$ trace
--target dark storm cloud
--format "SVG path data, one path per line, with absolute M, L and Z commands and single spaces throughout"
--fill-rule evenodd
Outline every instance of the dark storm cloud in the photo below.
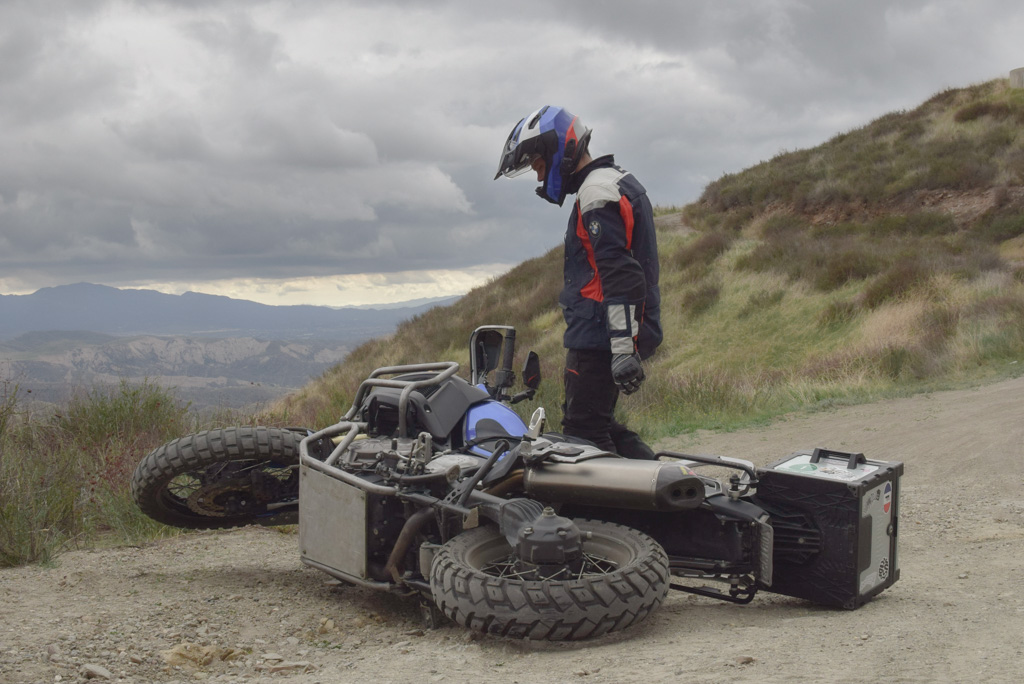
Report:
M 892 109 L 914 106 L 935 91 L 1000 76 L 1016 64 L 1022 12 L 1014 3 L 911 0 L 906 2 L 634 2 L 421 2 L 267 2 L 169 0 L 69 2 L 0 4 L 0 287 L 26 289 L 80 280 L 109 283 L 396 272 L 518 262 L 559 243 L 566 213 L 537 200 L 528 180 L 491 182 L 501 142 L 517 119 L 544 103 L 566 105 L 594 129 L 593 150 L 613 153 L 646 184 L 655 203 L 678 204 L 694 199 L 706 182 L 788 149 L 812 145 Z

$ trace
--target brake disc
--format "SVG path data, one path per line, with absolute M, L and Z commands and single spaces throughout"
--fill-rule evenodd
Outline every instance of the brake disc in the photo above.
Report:
M 251 493 L 252 484 L 249 479 L 242 480 L 237 479 L 233 480 L 226 480 L 204 486 L 192 493 L 187 500 L 188 507 L 194 512 L 201 515 L 212 517 L 225 517 L 229 515 L 235 515 L 245 512 L 244 510 L 230 510 L 223 504 L 227 501 L 232 501 L 236 503 L 243 509 L 251 502 L 252 497 Z M 237 493 L 241 495 L 236 497 L 229 496 L 233 493 Z

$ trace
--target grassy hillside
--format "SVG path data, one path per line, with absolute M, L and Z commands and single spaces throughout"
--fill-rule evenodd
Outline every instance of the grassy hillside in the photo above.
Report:
M 859 401 L 1020 373 L 1024 343 L 1024 90 L 1011 90 L 1003 79 L 968 88 L 944 91 L 912 111 L 894 112 L 810 150 L 789 152 L 710 184 L 697 203 L 658 219 L 666 341 L 649 365 L 649 380 L 639 393 L 621 402 L 629 421 L 651 439 L 683 430 L 745 423 L 800 408 Z M 561 269 L 560 247 L 473 291 L 453 306 L 432 310 L 403 324 L 392 337 L 370 341 L 278 408 L 295 422 L 324 425 L 345 412 L 360 379 L 377 366 L 446 359 L 467 363 L 466 339 L 476 326 L 488 323 L 511 324 L 519 329 L 520 348 L 539 351 L 547 380 L 538 400 L 556 422 L 559 418 L 562 320 L 556 305 Z M 559 217 L 552 216 L 552 231 L 559 231 Z

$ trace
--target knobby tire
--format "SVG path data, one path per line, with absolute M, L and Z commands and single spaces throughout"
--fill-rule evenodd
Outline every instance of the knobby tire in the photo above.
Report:
M 301 434 L 286 429 L 259 427 L 233 427 L 205 431 L 183 437 L 164 444 L 147 455 L 135 470 L 131 483 L 131 494 L 141 511 L 154 520 L 172 526 L 195 529 L 211 529 L 235 527 L 251 524 L 280 524 L 294 521 L 295 514 L 276 516 L 259 510 L 240 515 L 207 516 L 191 510 L 186 501 L 173 493 L 174 483 L 184 478 L 203 479 L 216 464 L 250 463 L 255 467 L 285 468 L 298 463 Z
M 658 608 L 666 596 L 669 585 L 668 559 L 662 547 L 648 536 L 630 528 L 602 521 L 576 520 L 580 531 L 592 537 L 584 542 L 584 551 L 609 552 L 618 559 L 617 568 L 605 574 L 597 573 L 569 580 L 527 580 L 497 576 L 485 571 L 498 555 L 512 553 L 503 536 L 492 525 L 471 529 L 453 538 L 439 550 L 432 563 L 431 588 L 435 602 L 444 614 L 457 623 L 473 630 L 500 636 L 555 641 L 588 639 L 637 624 Z

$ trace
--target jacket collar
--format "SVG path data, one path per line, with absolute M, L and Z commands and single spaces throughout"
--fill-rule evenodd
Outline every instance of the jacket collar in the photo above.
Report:
M 614 167 L 614 156 L 610 154 L 601 156 L 593 160 L 587 165 L 570 176 L 567 182 L 566 189 L 566 194 L 576 194 L 587 175 L 594 170 L 601 168 Z

